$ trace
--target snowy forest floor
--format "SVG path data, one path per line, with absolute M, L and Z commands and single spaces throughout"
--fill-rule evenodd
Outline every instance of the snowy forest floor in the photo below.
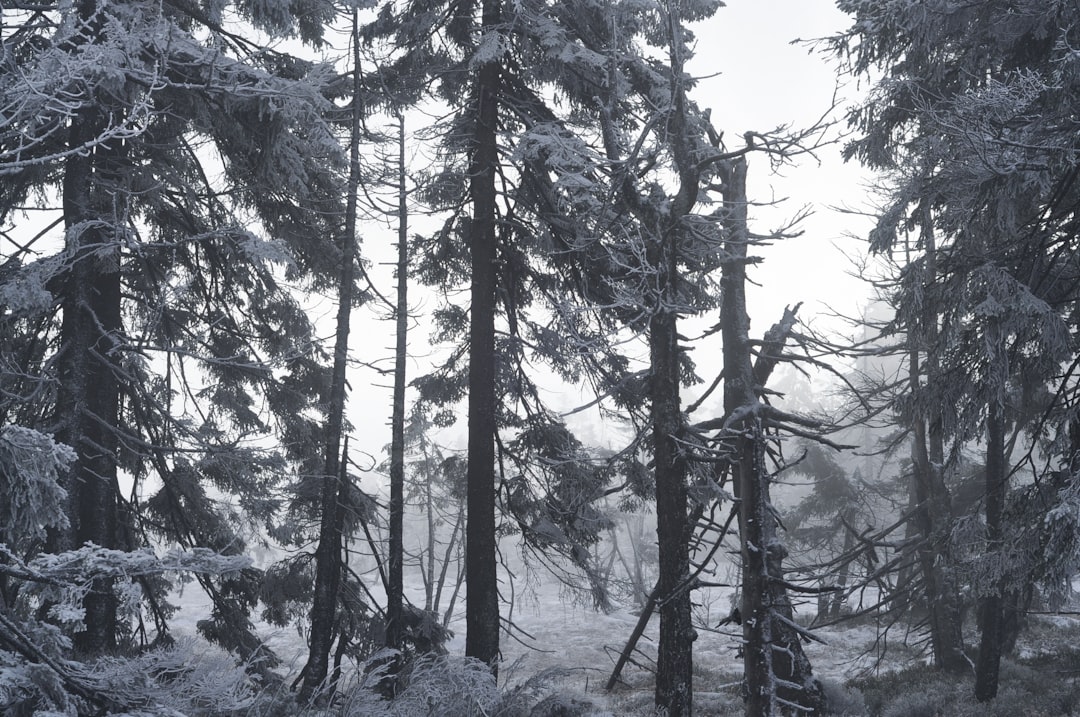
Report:
M 866 619 L 816 630 L 823 642 L 805 645 L 817 676 L 823 680 L 837 715 L 870 715 L 886 717 L 986 716 L 1050 716 L 1080 714 L 1080 616 L 1064 614 L 1032 617 L 1019 642 L 1016 655 L 1003 664 L 999 697 L 987 706 L 976 703 L 972 695 L 973 677 L 946 676 L 927 667 L 913 643 L 918 637 L 895 625 L 881 641 L 875 621 Z M 513 610 L 503 612 L 513 623 L 515 639 L 504 634 L 500 687 L 505 690 L 523 686 L 538 699 L 555 693 L 583 710 L 558 714 L 653 716 L 653 678 L 648 666 L 655 655 L 657 619 L 652 618 L 633 663 L 625 666 L 618 686 L 609 693 L 603 690 L 615 661 L 638 619 L 631 609 L 620 608 L 606 615 L 568 597 L 561 584 L 553 580 L 533 582 L 516 596 Z M 737 628 L 706 629 L 699 624 L 695 653 L 695 714 L 702 717 L 740 715 L 743 709 L 739 691 L 742 665 L 737 653 Z M 284 661 L 283 672 L 298 672 L 306 657 L 303 637 L 295 631 L 259 626 L 264 638 Z M 203 613 L 196 589 L 181 596 L 181 616 L 194 618 L 177 624 L 178 634 L 195 634 L 195 617 Z M 708 605 L 699 605 L 699 621 L 714 627 L 728 612 L 729 600 L 723 595 Z M 456 634 L 448 646 L 452 656 L 464 653 L 464 624 L 460 617 L 450 625 Z M 973 633 L 967 644 L 978 644 Z

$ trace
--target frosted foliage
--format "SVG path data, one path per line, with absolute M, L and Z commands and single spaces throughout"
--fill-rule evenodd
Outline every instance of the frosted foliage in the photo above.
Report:
M 22 590 L 26 596 L 34 595 L 39 602 L 50 604 L 49 617 L 57 623 L 81 630 L 85 614 L 83 602 L 95 578 L 109 577 L 117 581 L 115 587 L 120 603 L 119 614 L 135 618 L 141 610 L 142 589 L 135 579 L 167 573 L 197 573 L 211 575 L 234 573 L 249 567 L 252 561 L 249 557 L 240 555 L 224 556 L 206 548 L 196 548 L 189 551 L 171 550 L 159 556 L 150 548 L 127 552 L 102 548 L 89 543 L 78 549 L 55 554 L 42 554 L 24 563 L 4 545 L 0 543 L 0 553 L 19 573 L 30 580 Z
M 595 167 L 598 160 L 594 151 L 580 139 L 555 123 L 541 123 L 532 128 L 521 137 L 515 151 L 515 159 L 542 162 L 556 175 L 555 187 L 564 190 L 576 197 L 580 197 L 582 191 L 590 189 L 596 184 L 589 174 Z
M 137 704 L 146 700 L 148 696 L 160 707 L 144 714 L 226 714 L 251 708 L 255 700 L 253 687 L 244 670 L 228 653 L 191 638 L 183 638 L 170 648 L 150 651 L 135 658 L 103 658 L 86 667 L 85 676 L 103 691 L 126 702 Z
M 60 257 L 50 257 L 20 267 L 0 282 L 0 305 L 16 316 L 31 316 L 44 313 L 52 307 L 54 298 L 45 285 L 59 272 L 61 265 Z
M 417 661 L 408 676 L 405 686 L 392 701 L 381 700 L 371 688 L 383 675 L 377 669 L 367 675 L 367 683 L 354 691 L 346 700 L 341 714 L 345 717 L 363 717 L 376 714 L 392 717 L 413 717 L 451 715 L 458 717 L 479 717 L 494 714 L 499 701 L 499 690 L 490 669 L 481 661 L 471 658 L 436 657 Z
M 273 239 L 267 240 L 248 232 L 240 242 L 240 246 L 245 255 L 254 262 L 278 264 L 290 269 L 295 268 L 296 263 L 292 254 L 283 242 Z
M 59 476 L 77 457 L 70 447 L 54 441 L 51 437 L 28 428 L 17 426 L 6 426 L 0 432 L 0 536 L 6 544 L 14 545 L 45 540 L 47 527 L 63 528 L 69 524 L 63 509 L 67 493 L 58 483 Z
M 474 69 L 486 64 L 500 60 L 507 53 L 506 41 L 502 34 L 498 32 L 485 32 L 470 61 L 470 67 Z
M 136 137 L 141 133 L 151 113 L 150 95 L 138 88 L 161 86 L 160 67 L 146 63 L 144 42 L 161 42 L 166 32 L 162 23 L 148 23 L 124 6 L 112 6 L 122 17 L 111 14 L 107 17 L 107 31 L 98 43 L 79 42 L 76 35 L 84 30 L 74 22 L 64 25 L 53 45 L 22 64 L 19 74 L 5 76 L 0 88 L 0 102 L 4 109 L 0 127 L 6 141 L 0 147 L 0 176 L 24 171 L 28 166 L 48 164 L 106 142 Z M 65 129 L 84 108 L 85 97 L 98 94 L 123 97 L 128 107 L 121 117 L 110 117 L 110 124 L 82 147 L 67 147 Z M 55 152 L 41 150 L 55 145 L 67 148 Z M 71 87 L 85 88 L 82 94 L 72 94 Z M 125 27 L 128 22 L 137 22 L 139 27 Z M 66 18 L 73 20 L 76 13 L 69 13 Z M 129 82 L 129 78 L 138 78 L 138 83 Z
M 213 22 L 220 23 L 222 19 L 227 4 L 227 0 L 204 0 L 203 6 L 208 18 Z
M 1058 493 L 1058 502 L 1045 516 L 1043 526 L 1043 537 L 1040 545 L 1042 552 L 1041 558 L 1050 568 L 1049 574 L 1044 577 L 1044 583 L 1052 589 L 1061 589 L 1063 585 L 1068 585 L 1080 564 L 1080 484 L 1072 482 Z
M 68 717 L 76 714 L 72 700 L 61 684 L 58 675 L 48 667 L 38 664 L 27 664 L 10 661 L 5 653 L 0 653 L 0 708 L 10 705 L 15 699 L 37 693 L 43 697 L 43 706 L 47 705 L 53 709 L 39 709 L 34 711 L 35 717 L 46 715 L 61 715 Z
M 290 9 L 290 0 L 249 0 L 244 4 L 250 18 L 255 25 L 271 33 L 279 35 L 286 35 L 291 33 L 293 26 L 293 15 Z
M 108 549 L 88 543 L 82 548 L 57 554 L 43 554 L 36 557 L 26 565 L 33 570 L 56 580 L 85 579 L 95 577 L 114 577 L 121 578 L 153 575 L 165 572 L 189 572 L 216 575 L 238 572 L 251 566 L 252 558 L 242 555 L 222 555 L 207 548 L 196 548 L 189 551 L 171 550 L 158 557 L 150 547 L 133 551 L 124 551 Z
M 569 37 L 563 27 L 548 16 L 541 14 L 529 15 L 528 19 L 532 26 L 531 32 L 548 57 L 560 64 L 571 65 L 581 68 L 582 72 L 595 72 L 601 77 L 605 76 L 608 62 L 605 56 L 587 48 L 579 41 Z
M 245 671 L 228 653 L 191 638 L 182 638 L 169 648 L 150 650 L 132 658 L 104 657 L 90 663 L 65 662 L 69 677 L 101 694 L 107 694 L 116 705 L 139 705 L 138 709 L 109 711 L 109 715 L 135 717 L 181 717 L 199 715 L 248 714 L 257 701 L 254 686 Z M 78 709 L 79 700 L 68 693 L 56 672 L 44 665 L 23 662 L 10 653 L 0 652 L 0 713 L 18 703 L 29 699 L 37 704 L 34 715 L 71 715 L 88 713 Z

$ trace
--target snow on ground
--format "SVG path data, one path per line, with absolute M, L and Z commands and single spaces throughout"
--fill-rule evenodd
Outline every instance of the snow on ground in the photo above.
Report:
M 529 572 L 516 565 L 513 591 L 507 582 L 503 584 L 504 599 L 513 594 L 513 606 L 503 606 L 503 618 L 513 622 L 512 635 L 502 635 L 503 658 L 499 682 L 510 688 L 542 673 L 547 673 L 543 693 L 554 691 L 591 701 L 601 712 L 622 715 L 652 715 L 652 676 L 645 666 L 655 658 L 658 618 L 654 615 L 637 647 L 643 654 L 624 668 L 619 686 L 609 694 L 603 689 L 617 658 L 639 618 L 630 608 L 620 607 L 609 614 L 597 612 L 569 591 L 560 581 L 539 569 Z M 737 653 L 739 627 L 716 627 L 730 609 L 730 592 L 717 590 L 699 596 L 695 616 L 708 627 L 699 627 L 695 648 L 695 713 L 703 717 L 742 713 L 737 689 L 743 667 Z M 825 628 L 817 632 L 826 644 L 811 643 L 804 646 L 818 676 L 838 683 L 873 666 L 878 656 L 873 651 L 876 627 L 864 621 L 857 626 Z M 295 628 L 283 629 L 255 621 L 260 634 L 283 661 L 282 671 L 295 675 L 307 660 L 304 637 Z M 182 607 L 173 624 L 175 635 L 196 635 L 196 622 L 209 614 L 208 601 L 195 584 L 189 584 L 173 600 Z M 448 647 L 452 655 L 464 653 L 463 594 L 457 603 L 458 613 L 450 626 L 455 634 Z M 903 646 L 904 634 L 891 635 L 887 667 L 915 658 L 913 649 Z M 408 592 L 416 599 L 421 593 L 418 579 Z

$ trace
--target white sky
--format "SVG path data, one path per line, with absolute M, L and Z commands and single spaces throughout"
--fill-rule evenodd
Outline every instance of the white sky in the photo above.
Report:
M 698 31 L 698 54 L 691 68 L 698 76 L 719 72 L 717 77 L 701 81 L 695 97 L 700 106 L 711 107 L 715 125 L 726 130 L 731 143 L 748 130 L 763 132 L 788 123 L 794 128 L 810 126 L 829 110 L 835 93 L 838 102 L 850 101 L 858 92 L 853 83 L 837 88 L 838 79 L 831 59 L 794 40 L 810 40 L 836 34 L 851 24 L 831 0 L 727 0 L 727 6 Z M 779 318 L 785 305 L 806 301 L 800 315 L 805 320 L 827 311 L 824 302 L 847 313 L 855 313 L 865 300 L 865 286 L 846 274 L 852 269 L 842 252 L 857 253 L 860 245 L 846 237 L 850 233 L 865 235 L 869 222 L 835 211 L 835 207 L 865 208 L 864 172 L 856 165 L 841 162 L 840 143 L 822 148 L 818 153 L 820 164 L 809 157 L 773 176 L 764 158 L 751 158 L 748 178 L 750 201 L 765 202 L 786 197 L 780 207 L 751 210 L 751 231 L 766 233 L 807 205 L 815 212 L 802 226 L 804 235 L 761 252 L 766 261 L 752 276 L 764 286 L 749 297 L 753 331 L 761 332 Z M 842 120 L 842 110 L 836 111 L 833 119 Z M 842 121 L 833 136 L 846 127 Z

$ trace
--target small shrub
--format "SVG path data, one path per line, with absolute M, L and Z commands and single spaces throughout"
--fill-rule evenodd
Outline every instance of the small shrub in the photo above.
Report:
M 882 713 L 882 717 L 938 717 L 942 714 L 939 709 L 940 703 L 938 696 L 921 693 L 904 693 L 895 698 Z
M 864 697 L 867 713 L 871 715 L 882 715 L 890 704 L 906 693 L 927 693 L 931 684 L 940 677 L 940 673 L 930 667 L 923 665 L 918 665 L 903 670 L 883 673 L 850 681 L 847 686 L 859 690 Z
M 401 676 L 401 689 L 393 699 L 384 699 L 375 688 L 382 675 L 379 669 L 369 671 L 360 686 L 351 691 L 344 701 L 341 717 L 368 717 L 372 715 L 385 715 L 389 717 L 478 717 L 490 715 L 499 701 L 499 693 L 495 679 L 490 670 L 483 662 L 472 658 L 437 656 L 416 659 Z
M 848 685 L 844 685 L 828 679 L 822 679 L 821 682 L 827 704 L 828 714 L 834 717 L 861 717 L 867 714 L 867 708 L 865 698 L 860 690 Z

